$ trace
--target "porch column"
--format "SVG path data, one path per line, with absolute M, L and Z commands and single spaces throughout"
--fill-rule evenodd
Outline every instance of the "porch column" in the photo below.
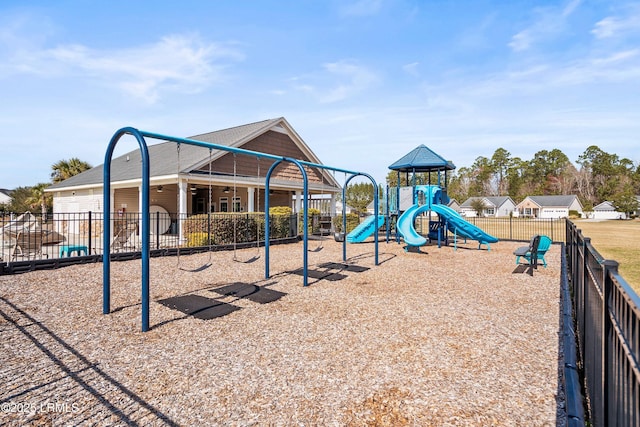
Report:
M 255 199 L 254 201 L 255 193 L 255 187 L 247 187 L 247 201 L 248 199 L 247 206 L 247 212 L 254 212 L 256 211 L 255 206 Z
M 295 213 L 299 213 L 301 211 L 302 207 L 302 200 L 303 192 L 299 190 L 296 190 L 295 195 Z
M 177 214 L 178 220 L 178 234 L 179 238 L 178 240 L 180 244 L 184 244 L 183 231 L 183 220 L 186 219 L 187 211 L 187 182 L 179 178 L 178 183 L 179 205 L 179 210 Z
M 142 203 L 143 205 L 142 196 L 142 184 L 141 184 L 137 187 L 138 191 L 138 210 L 137 208 L 138 216 L 138 230 L 142 231 L 142 212 L 143 208 Z
M 110 193 L 109 198 L 110 196 L 110 200 L 111 212 L 104 212 L 104 215 L 107 215 L 109 219 L 110 223 L 110 232 L 109 241 L 113 243 L 114 231 L 114 225 L 115 215 L 112 214 L 119 209 L 115 207 L 115 190 L 113 186 L 111 186 Z M 102 249 L 105 250 L 109 250 L 106 248 Z
M 337 214 L 337 205 L 336 207 L 337 198 L 336 193 L 331 193 L 330 202 L 330 211 L 331 223 L 330 228 L 331 232 L 335 232 L 334 222 L 333 220 L 334 218 Z
M 336 216 L 337 211 L 336 204 L 336 195 L 335 193 L 331 193 L 330 202 L 330 214 L 332 217 Z

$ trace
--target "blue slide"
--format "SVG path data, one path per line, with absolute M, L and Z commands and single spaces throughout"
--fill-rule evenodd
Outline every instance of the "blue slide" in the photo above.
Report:
M 385 215 L 378 215 L 377 226 L 375 226 L 374 221 L 375 215 L 372 215 L 367 218 L 353 230 L 347 235 L 347 243 L 357 243 L 362 242 L 372 235 L 376 231 L 385 224 Z
M 458 212 L 445 205 L 432 205 L 431 210 L 439 215 L 442 219 L 446 221 L 448 230 L 458 236 L 478 241 L 480 245 L 485 243 L 488 247 L 490 243 L 496 243 L 499 239 L 485 232 L 481 229 L 463 219 Z
M 445 205 L 436 204 L 429 206 L 415 204 L 402 214 L 397 221 L 397 228 L 399 232 L 408 246 L 421 246 L 427 244 L 427 239 L 423 236 L 417 233 L 414 227 L 415 218 L 421 213 L 430 209 L 439 215 L 441 219 L 446 221 L 448 230 L 458 236 L 478 241 L 479 243 L 488 245 L 497 242 L 498 238 L 488 234 L 476 226 L 468 222 L 460 216 L 458 212 Z
M 402 236 L 405 243 L 409 246 L 414 246 L 418 247 L 427 244 L 427 239 L 423 236 L 417 233 L 414 226 L 415 218 L 421 213 L 429 210 L 429 206 L 426 204 L 421 206 L 417 204 L 415 204 L 408 209 L 398 218 L 396 226 L 398 231 Z

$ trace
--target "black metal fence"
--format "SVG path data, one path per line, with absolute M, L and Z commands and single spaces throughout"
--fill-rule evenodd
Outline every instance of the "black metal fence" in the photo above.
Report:
M 618 274 L 618 262 L 603 259 L 591 243 L 572 222 L 567 221 L 566 232 L 566 245 L 574 309 L 575 323 L 579 346 L 581 374 L 583 374 L 587 397 L 587 407 L 592 426 L 640 426 L 640 298 L 624 279 Z
M 502 240 L 529 241 L 531 237 L 537 234 L 545 235 L 551 238 L 553 242 L 563 242 L 565 238 L 565 218 L 549 218 L 535 219 L 531 218 L 503 217 L 498 218 L 490 217 L 464 217 L 464 220 L 480 228 L 484 231 Z M 417 218 L 416 225 L 417 231 L 423 235 L 427 235 L 429 228 L 429 215 Z
M 96 261 L 105 251 L 103 244 L 103 213 L 85 212 L 48 215 L 44 218 L 30 214 L 12 215 L 0 218 L 0 274 L 8 274 L 42 268 L 54 268 L 75 263 Z M 231 245 L 238 248 L 264 244 L 264 213 L 218 213 L 198 215 L 180 215 L 154 211 L 150 216 L 150 244 L 156 255 L 175 255 L 178 250 L 190 253 L 206 250 L 219 250 Z M 124 259 L 133 257 L 123 255 L 139 252 L 141 248 L 141 213 L 114 213 L 111 217 L 113 221 L 109 252 Z M 297 234 L 297 215 L 275 214 L 270 216 L 270 240 L 293 239 Z

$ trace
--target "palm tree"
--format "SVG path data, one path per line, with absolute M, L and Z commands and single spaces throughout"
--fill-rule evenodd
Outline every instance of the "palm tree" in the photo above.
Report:
M 54 183 L 60 182 L 65 180 L 84 171 L 93 168 L 89 163 L 82 161 L 77 158 L 72 158 L 68 160 L 61 160 L 56 163 L 52 165 L 52 169 L 51 178 Z
M 46 216 L 48 211 L 48 207 L 51 206 L 52 200 L 52 195 L 44 192 L 44 190 L 50 185 L 46 183 L 41 183 L 31 187 L 31 194 L 25 201 L 28 205 L 30 210 L 41 209 L 43 222 L 46 221 Z

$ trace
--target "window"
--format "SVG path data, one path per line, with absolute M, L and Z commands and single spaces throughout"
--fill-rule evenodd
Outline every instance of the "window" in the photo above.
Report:
M 222 197 L 219 199 L 220 207 L 220 212 L 227 212 L 229 211 L 228 206 L 228 197 Z
M 240 197 L 234 197 L 233 200 L 233 212 L 241 212 L 241 205 L 240 201 L 241 201 Z

